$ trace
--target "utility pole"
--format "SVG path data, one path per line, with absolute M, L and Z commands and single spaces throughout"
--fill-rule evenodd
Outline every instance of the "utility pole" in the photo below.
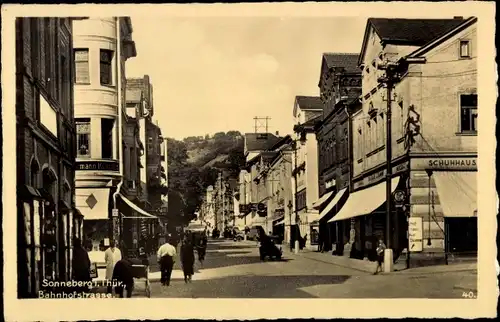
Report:
M 268 128 L 269 122 L 269 120 L 272 118 L 265 116 L 267 117 L 254 117 L 254 127 L 255 133 L 261 133 L 261 130 L 264 130 L 264 133 L 268 133 L 269 127 Z
M 299 222 L 298 209 L 298 205 L 297 201 L 298 201 L 297 195 L 298 189 L 297 175 L 298 171 L 297 172 L 298 167 L 297 160 L 298 140 L 295 140 L 293 144 L 294 156 L 294 169 L 292 170 L 294 173 L 294 185 L 295 191 L 294 196 L 295 208 L 294 206 L 295 224 L 295 231 L 294 252 L 297 254 L 299 251 L 299 246 L 298 233 L 299 229 L 298 224 L 299 226 L 298 220 Z
M 392 127 L 391 129 L 392 121 L 392 112 L 391 108 L 392 100 L 392 92 L 394 84 L 398 81 L 397 69 L 398 65 L 393 62 L 387 62 L 378 68 L 385 71 L 385 75 L 379 78 L 378 81 L 386 85 L 387 91 L 386 131 L 386 248 L 384 255 L 384 271 L 388 272 L 392 271 L 393 267 L 392 235 L 392 227 L 391 223 L 392 217 L 392 187 L 391 183 L 392 175 Z

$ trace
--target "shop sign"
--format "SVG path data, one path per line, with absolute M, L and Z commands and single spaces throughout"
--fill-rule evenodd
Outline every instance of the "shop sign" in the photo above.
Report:
M 402 207 L 406 199 L 406 195 L 404 191 L 400 190 L 396 190 L 393 194 L 393 196 L 395 203 L 396 207 Z
M 435 170 L 477 170 L 477 158 L 468 157 L 462 158 L 455 158 L 457 157 L 448 158 L 444 157 L 444 158 L 439 157 L 437 158 L 415 158 L 411 160 L 411 165 L 412 169 L 419 170 L 424 170 L 428 169 Z
M 337 180 L 333 179 L 328 181 L 325 183 L 325 188 L 328 189 L 336 185 L 336 181 Z
M 359 181 L 354 183 L 354 189 L 355 189 L 368 185 L 381 181 L 385 177 L 387 172 L 386 169 L 384 169 L 377 172 L 366 177 Z M 408 162 L 405 162 L 392 167 L 392 174 L 395 175 L 408 170 L 408 166 L 409 166 Z
M 76 170 L 79 171 L 119 171 L 119 166 L 118 162 L 114 161 L 109 162 L 97 161 L 80 161 L 76 162 Z
M 423 225 L 422 218 L 420 217 L 410 217 L 409 220 L 408 234 L 409 242 L 410 252 L 421 252 L 423 249 L 423 241 L 422 243 L 423 235 Z

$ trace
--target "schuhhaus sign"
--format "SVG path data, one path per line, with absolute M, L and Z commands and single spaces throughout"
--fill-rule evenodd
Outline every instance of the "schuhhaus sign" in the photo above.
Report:
M 423 170 L 427 169 L 436 170 L 477 170 L 477 158 L 472 158 L 466 157 L 464 158 L 416 158 L 411 160 L 411 168 L 417 170 Z

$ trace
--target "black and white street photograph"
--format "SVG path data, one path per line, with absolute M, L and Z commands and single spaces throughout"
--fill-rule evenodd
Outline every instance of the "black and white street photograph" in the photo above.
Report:
M 69 305 L 83 301 L 88 308 L 112 306 L 121 312 L 106 311 L 106 318 L 149 318 L 152 310 L 164 318 L 209 318 L 230 316 L 239 319 L 293 316 L 314 318 L 322 306 L 321 318 L 368 316 L 381 317 L 494 317 L 498 293 L 495 236 L 494 134 L 495 114 L 494 10 L 493 3 L 322 3 L 122 5 L 45 5 L 2 5 L 2 48 L 2 80 L 3 176 L 4 234 L 4 286 L 13 302 L 8 320 L 47 319 L 49 314 L 22 308 L 32 304 L 42 308 L 66 306 L 58 319 L 71 319 Z M 404 300 L 405 306 L 385 301 L 371 316 L 360 312 L 379 305 L 347 300 Z M 77 320 L 97 311 L 78 308 Z M 453 300 L 425 308 L 424 301 Z M 243 300 L 215 308 L 219 300 Z M 326 304 L 292 304 L 299 299 Z M 136 306 L 139 315 L 126 315 Z

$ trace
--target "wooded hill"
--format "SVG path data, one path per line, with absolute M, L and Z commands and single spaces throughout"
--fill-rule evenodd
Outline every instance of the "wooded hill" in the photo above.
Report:
M 217 133 L 211 137 L 207 135 L 203 137 L 188 137 L 180 141 L 167 137 L 168 163 L 168 184 L 169 188 L 168 201 L 168 221 L 172 223 L 169 227 L 180 224 L 185 224 L 194 218 L 194 213 L 199 210 L 207 187 L 215 184 L 218 174 L 222 172 L 223 178 L 237 179 L 241 168 L 244 164 L 244 139 L 239 131 L 230 131 L 226 133 L 222 132 Z

